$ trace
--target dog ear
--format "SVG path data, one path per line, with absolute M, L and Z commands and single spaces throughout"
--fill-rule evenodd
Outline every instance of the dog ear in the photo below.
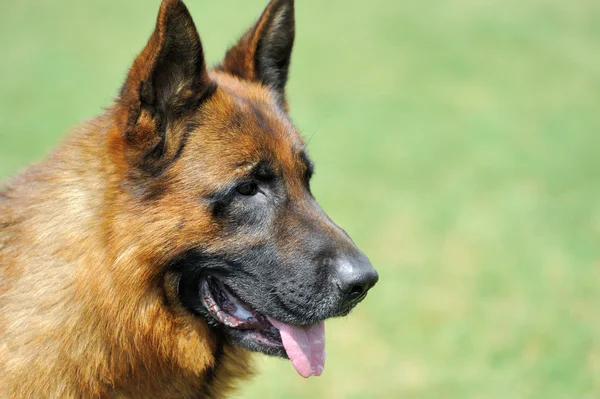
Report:
M 120 126 L 127 147 L 126 155 L 130 163 L 151 167 L 164 164 L 176 151 L 182 138 L 175 132 L 182 129 L 172 128 L 186 113 L 197 109 L 201 102 L 211 94 L 215 87 L 208 77 L 201 41 L 189 12 L 181 0 L 163 0 L 160 9 L 155 29 L 146 46 L 135 60 L 128 74 L 126 81 L 121 90 L 118 102 L 117 122 Z
M 258 81 L 283 95 L 288 76 L 290 62 L 295 33 L 294 0 L 272 0 L 254 26 L 248 30 L 235 46 L 228 50 L 220 69 L 247 80 Z

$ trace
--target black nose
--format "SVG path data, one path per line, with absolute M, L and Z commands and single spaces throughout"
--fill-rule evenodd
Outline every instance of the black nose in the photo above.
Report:
M 375 285 L 379 278 L 378 274 L 375 270 L 366 256 L 361 253 L 352 259 L 342 258 L 336 261 L 336 272 L 335 276 L 337 285 L 347 300 L 351 301 L 360 300 L 366 295 L 367 291 Z

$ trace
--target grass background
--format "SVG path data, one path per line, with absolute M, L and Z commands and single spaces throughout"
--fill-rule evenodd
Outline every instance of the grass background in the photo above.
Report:
M 317 170 L 313 190 L 325 209 L 363 248 L 380 272 L 380 283 L 349 318 L 328 322 L 328 359 L 324 376 L 303 381 L 286 361 L 258 357 L 260 375 L 238 392 L 238 398 L 489 398 L 600 399 L 600 4 L 597 0 L 425 0 L 417 2 L 394 0 L 297 0 L 297 36 L 289 92 L 293 118 L 309 140 Z M 41 158 L 73 125 L 100 112 L 116 93 L 130 63 L 152 31 L 159 0 L 46 1 L 20 0 L 0 4 L 0 179 Z M 260 13 L 266 0 L 188 0 L 211 62 L 218 62 L 225 49 Z

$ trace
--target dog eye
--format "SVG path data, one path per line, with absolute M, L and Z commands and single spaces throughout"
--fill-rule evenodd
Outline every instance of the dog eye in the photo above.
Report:
M 255 183 L 246 183 L 239 185 L 236 189 L 236 191 L 240 194 L 244 196 L 251 196 L 255 195 L 258 191 L 258 185 Z

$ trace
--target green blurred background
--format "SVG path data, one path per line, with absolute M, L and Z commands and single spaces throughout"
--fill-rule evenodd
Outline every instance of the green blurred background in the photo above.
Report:
M 426 0 L 422 1 L 378 0 L 297 0 L 297 35 L 289 91 L 293 118 L 308 139 L 317 168 L 313 191 L 328 212 L 367 253 L 380 272 L 380 283 L 349 318 L 328 322 L 328 358 L 324 376 L 303 381 L 288 362 L 258 356 L 259 376 L 241 388 L 237 398 L 505 398 L 581 399 L 600 398 L 600 2 L 596 0 Z M 130 63 L 152 32 L 159 0 L 48 1 L 3 1 L 0 9 L 0 179 L 40 159 L 74 125 L 101 112 L 117 92 Z M 214 64 L 260 13 L 267 0 L 187 0 L 204 42 L 208 59 Z

